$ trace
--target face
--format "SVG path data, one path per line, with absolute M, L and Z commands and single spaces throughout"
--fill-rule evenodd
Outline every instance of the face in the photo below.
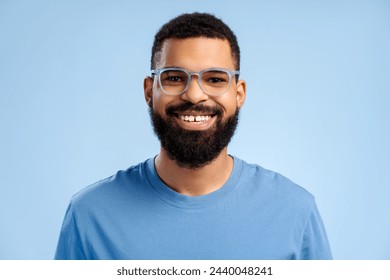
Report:
M 160 87 L 157 77 L 146 78 L 144 82 L 145 97 L 150 107 L 151 116 L 154 129 L 169 157 L 182 166 L 191 168 L 202 167 L 217 157 L 230 141 L 236 127 L 238 118 L 238 112 L 245 100 L 245 82 L 234 78 L 227 92 L 220 96 L 209 96 L 203 92 L 198 83 L 197 79 L 194 75 L 186 91 L 180 95 L 167 95 Z M 230 47 L 228 41 L 219 39 L 199 38 L 191 38 L 187 39 L 170 39 L 165 41 L 161 53 L 158 54 L 155 68 L 179 67 L 192 71 L 199 71 L 209 68 L 223 68 L 235 70 L 235 65 L 231 55 Z

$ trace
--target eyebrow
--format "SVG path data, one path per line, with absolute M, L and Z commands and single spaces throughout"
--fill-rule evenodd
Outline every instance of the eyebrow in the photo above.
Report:
M 155 68 L 155 70 L 159 69 L 168 68 L 176 68 L 191 72 L 197 72 L 202 71 L 208 69 L 222 69 L 231 70 L 230 68 L 222 67 L 210 67 L 202 69 L 198 71 L 193 71 L 184 67 L 179 66 L 175 66 L 167 65 L 169 66 L 164 66 L 159 68 Z
M 186 68 L 179 66 L 173 66 L 167 65 L 169 66 L 160 67 L 163 68 L 175 68 L 186 69 Z

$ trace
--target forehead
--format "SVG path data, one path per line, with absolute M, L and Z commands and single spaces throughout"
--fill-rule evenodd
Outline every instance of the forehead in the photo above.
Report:
M 175 39 L 169 39 L 164 42 L 160 53 L 156 57 L 156 68 L 171 67 L 181 67 L 193 71 L 198 71 L 207 68 L 216 67 L 234 69 L 234 63 L 231 52 L 230 46 L 227 40 L 201 37 L 199 38 Z

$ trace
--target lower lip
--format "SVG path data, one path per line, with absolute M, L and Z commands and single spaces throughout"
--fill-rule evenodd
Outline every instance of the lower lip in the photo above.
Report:
M 204 130 L 210 128 L 213 124 L 215 122 L 216 116 L 214 116 L 205 121 L 197 122 L 190 122 L 182 120 L 180 117 L 175 117 L 179 124 L 183 129 L 190 130 Z

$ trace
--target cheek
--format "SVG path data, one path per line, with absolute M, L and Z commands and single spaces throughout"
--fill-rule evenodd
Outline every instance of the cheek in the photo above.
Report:
M 221 106 L 222 106 L 227 114 L 230 115 L 235 112 L 235 111 L 237 107 L 237 100 L 235 92 L 229 92 L 229 94 L 224 95 L 217 98 L 215 98 L 215 102 L 216 102 Z
M 167 95 L 162 92 L 158 90 L 154 91 L 152 100 L 153 104 L 153 109 L 161 114 L 161 113 L 164 114 L 165 112 L 166 107 L 171 103 L 174 102 L 177 97 Z

